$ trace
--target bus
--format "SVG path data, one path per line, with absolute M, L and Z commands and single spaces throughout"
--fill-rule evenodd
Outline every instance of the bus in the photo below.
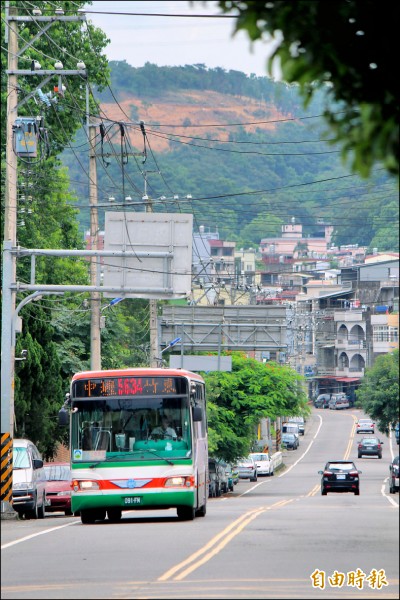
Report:
M 72 481 L 71 509 L 75 515 L 79 515 L 83 524 L 90 524 L 107 519 L 116 523 L 121 519 L 122 511 L 176 508 L 179 520 L 192 520 L 197 516 L 205 516 L 208 493 L 208 450 L 205 381 L 200 375 L 181 369 L 157 368 L 130 368 L 81 372 L 74 375 L 71 381 L 70 392 L 67 396 L 68 418 L 65 407 L 60 412 L 64 412 L 64 418 L 59 419 L 60 424 L 69 420 Z

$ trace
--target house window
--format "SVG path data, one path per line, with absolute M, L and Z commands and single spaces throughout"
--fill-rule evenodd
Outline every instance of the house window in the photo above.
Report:
M 373 329 L 373 341 L 376 342 L 388 342 L 389 340 L 389 328 L 386 326 L 375 326 Z

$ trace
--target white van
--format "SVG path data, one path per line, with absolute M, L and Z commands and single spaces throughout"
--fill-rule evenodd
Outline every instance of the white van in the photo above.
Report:
M 300 441 L 300 432 L 298 424 L 291 422 L 286 422 L 282 424 L 282 433 L 290 433 L 294 434 L 297 438 L 298 442 Z
M 42 458 L 37 448 L 30 440 L 24 439 L 13 439 L 13 472 L 12 505 L 14 510 L 21 516 L 25 515 L 28 518 L 44 518 L 45 514 L 46 488 L 46 480 L 45 471 Z

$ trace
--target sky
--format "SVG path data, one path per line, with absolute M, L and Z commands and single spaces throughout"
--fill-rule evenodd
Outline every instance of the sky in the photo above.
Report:
M 204 64 L 210 68 L 220 67 L 226 70 L 238 70 L 248 75 L 267 76 L 266 61 L 273 44 L 259 40 L 252 45 L 246 33 L 241 31 L 233 37 L 235 18 L 200 18 L 122 15 L 117 13 L 155 13 L 200 15 L 221 14 L 216 1 L 209 1 L 205 7 L 202 2 L 176 1 L 127 1 L 94 1 L 91 6 L 86 6 L 88 11 L 106 12 L 109 14 L 99 14 L 87 13 L 87 19 L 103 30 L 111 42 L 104 51 L 110 60 L 124 60 L 133 67 L 142 67 L 147 62 L 162 66 L 177 66 L 197 64 Z M 279 71 L 275 70 L 273 74 L 274 78 L 279 78 Z

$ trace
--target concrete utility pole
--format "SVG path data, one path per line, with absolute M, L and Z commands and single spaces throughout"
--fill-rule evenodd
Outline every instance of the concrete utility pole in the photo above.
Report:
M 1 518 L 15 516 L 12 506 L 12 445 L 14 422 L 14 401 L 15 349 L 10 338 L 4 342 L 11 347 L 11 360 L 6 365 L 7 373 L 5 373 L 2 365 L 2 385 L 6 385 L 6 389 L 10 389 L 10 396 L 6 401 L 6 407 L 2 396 L 1 428 Z M 6 178 L 4 228 L 4 245 L 16 246 L 17 208 L 17 156 L 13 150 L 13 129 L 17 116 L 18 101 L 17 88 L 17 75 L 13 74 L 8 76 L 7 97 L 6 143 Z M 9 71 L 15 71 L 18 65 L 18 44 L 17 23 L 12 18 L 17 15 L 17 7 L 10 7 L 8 2 L 7 7 L 9 11 L 9 20 L 5 27 L 8 31 L 8 67 Z M 3 288 L 3 299 L 8 310 L 2 310 L 3 326 L 5 318 L 11 320 L 15 309 L 16 299 L 9 289 Z M 12 280 L 16 281 L 16 258 L 12 257 L 9 264 Z M 2 326 L 2 340 L 9 328 Z M 5 359 L 2 355 L 2 364 Z M 3 380 L 3 374 L 7 380 Z
M 46 82 L 56 75 L 61 80 L 61 75 L 75 75 L 86 76 L 86 69 L 71 70 L 58 69 L 50 70 L 41 70 L 40 65 L 33 60 L 31 69 L 18 70 L 18 60 L 52 24 L 58 21 L 85 21 L 85 15 L 73 16 L 52 16 L 30 15 L 18 16 L 16 7 L 6 1 L 5 6 L 6 23 L 5 28 L 5 41 L 8 45 L 8 67 L 6 135 L 6 179 L 4 222 L 3 285 L 8 280 L 2 291 L 2 354 L 1 377 L 2 384 L 1 413 L 1 519 L 15 516 L 12 506 L 12 442 L 14 431 L 14 389 L 15 367 L 15 342 L 10 324 L 15 314 L 16 292 L 11 286 L 16 280 L 16 256 L 11 250 L 17 246 L 17 180 L 18 158 L 14 148 L 14 135 L 19 106 L 23 104 L 33 93 L 28 94 L 20 103 L 18 99 L 18 75 L 31 76 L 47 76 Z M 18 23 L 33 22 L 43 22 L 43 29 L 20 49 L 18 43 Z
M 89 157 L 89 188 L 90 210 L 90 250 L 98 250 L 98 230 L 97 189 L 97 177 L 95 147 L 96 129 L 96 125 L 89 123 L 88 126 L 90 152 Z M 100 305 L 101 297 L 99 292 L 91 292 L 91 370 L 101 370 L 101 342 L 100 319 Z M 99 266 L 98 257 L 92 255 L 90 266 L 90 277 L 91 285 L 95 286 L 100 284 L 98 274 L 100 271 Z
M 159 349 L 158 338 L 157 315 L 157 300 L 153 299 L 149 299 L 150 323 L 150 367 L 157 367 L 159 363 L 158 362 L 158 358 Z M 147 194 L 147 184 L 146 173 L 145 171 L 144 184 L 144 196 L 146 199 L 146 212 L 153 212 L 152 200 Z

